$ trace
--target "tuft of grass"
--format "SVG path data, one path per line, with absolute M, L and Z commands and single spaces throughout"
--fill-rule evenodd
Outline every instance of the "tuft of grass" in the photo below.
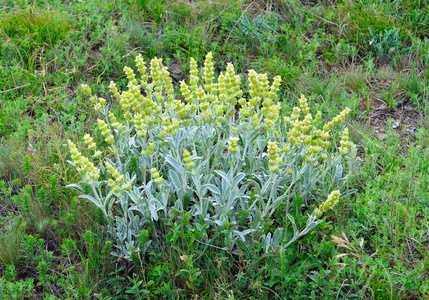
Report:
M 349 69 L 344 76 L 344 86 L 351 91 L 356 94 L 358 94 L 365 88 L 366 84 L 366 75 L 363 71 L 362 68 L 358 68 L 354 67 L 354 68 Z
M 2 218 L 0 224 L 0 236 L 2 237 L 0 240 L 0 269 L 5 268 L 10 265 L 17 266 L 21 263 L 23 259 L 22 246 L 24 238 L 26 224 L 21 216 L 14 218 L 12 213 L 8 218 Z
M 71 19 L 55 11 L 47 9 L 31 8 L 30 9 L 13 11 L 5 14 L 0 21 L 0 34 L 5 44 L 9 43 L 24 61 L 28 62 L 33 59 L 34 53 L 38 48 L 49 49 L 67 39 L 68 36 L 72 29 Z

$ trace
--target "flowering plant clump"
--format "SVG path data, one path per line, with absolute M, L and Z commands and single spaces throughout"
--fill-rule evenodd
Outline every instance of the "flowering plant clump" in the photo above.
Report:
M 279 117 L 280 103 L 276 100 L 282 78 L 277 75 L 270 84 L 266 74 L 259 74 L 253 70 L 248 71 L 248 97 L 241 90 L 242 78 L 236 74 L 232 64 L 228 64 L 225 72 L 215 77 L 212 53 L 208 53 L 203 70 L 198 70 L 196 62 L 191 58 L 189 82 L 180 82 L 180 96 L 176 95 L 168 71 L 160 59 L 151 59 L 149 73 L 141 55 L 136 58 L 138 74 L 128 67 L 123 68 L 129 82 L 126 91 L 119 91 L 114 82 L 110 83 L 110 91 L 122 109 L 122 117 L 115 116 L 106 104 L 106 100 L 94 96 L 87 85 L 82 86 L 85 95 L 89 96 L 100 116 L 98 127 L 108 147 L 100 149 L 88 133 L 84 138 L 87 148 L 94 154 L 91 159 L 83 156 L 73 142 L 69 141 L 72 162 L 82 177 L 81 184 L 70 185 L 83 191 L 86 184 L 91 192 L 79 196 L 91 202 L 102 211 L 107 221 L 107 228 L 116 245 L 115 255 L 131 258 L 133 254 L 148 249 L 152 240 L 159 240 L 174 217 L 181 213 L 189 217 L 188 226 L 202 231 L 209 244 L 215 233 L 228 229 L 228 237 L 224 242 L 227 249 L 233 252 L 238 240 L 264 243 L 266 251 L 281 251 L 316 226 L 323 213 L 335 207 L 347 178 L 344 168 L 346 162 L 355 155 L 355 148 L 345 128 L 338 152 L 332 150 L 330 138 L 336 126 L 343 122 L 349 111 L 348 107 L 328 123 L 323 123 L 320 111 L 313 118 L 306 98 L 302 96 L 291 115 L 283 118 Z M 290 208 L 297 196 L 302 197 L 307 206 L 321 203 L 308 217 L 307 225 L 302 229 L 297 228 Z M 277 228 L 273 233 L 264 226 L 281 207 L 295 234 L 288 240 L 287 228 Z

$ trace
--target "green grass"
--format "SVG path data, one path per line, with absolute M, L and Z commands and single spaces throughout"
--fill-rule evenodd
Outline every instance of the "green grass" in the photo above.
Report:
M 429 84 L 429 5 L 427 1 L 399 0 L 395 1 L 359 0 L 300 1 L 296 0 L 255 1 L 239 0 L 193 1 L 131 0 L 47 1 L 6 0 L 0 7 L 0 298 L 9 299 L 49 299 L 167 299 L 171 298 L 240 299 L 422 299 L 429 297 L 428 206 L 429 164 L 428 98 Z M 194 57 L 200 65 L 208 50 L 214 52 L 216 72 L 223 70 L 228 62 L 234 62 L 237 71 L 246 79 L 248 68 L 267 73 L 270 78 L 280 74 L 283 79 L 281 88 L 282 114 L 289 115 L 301 93 L 307 95 L 315 111 L 320 110 L 331 117 L 347 106 L 352 109 L 349 121 L 351 138 L 358 146 L 358 154 L 362 161 L 348 184 L 355 193 L 342 199 L 336 210 L 328 214 L 317 230 L 298 241 L 283 255 L 266 253 L 242 246 L 242 253 L 232 256 L 200 242 L 198 232 L 184 228 L 179 215 L 170 229 L 162 251 L 145 253 L 138 264 L 111 257 L 103 215 L 65 186 L 79 178 L 68 163 L 67 139 L 78 140 L 96 127 L 96 116 L 91 104 L 77 88 L 82 83 L 88 83 L 96 94 L 104 95 L 108 102 L 115 105 L 114 99 L 108 93 L 109 82 L 113 79 L 121 90 L 127 83 L 123 65 L 131 66 L 138 52 L 148 61 L 158 56 L 177 73 L 174 83 L 176 90 L 189 72 L 189 58 Z M 381 112 L 388 116 L 375 129 L 372 122 L 378 107 L 386 104 L 390 108 Z M 345 248 L 332 241 L 331 234 L 343 238 L 342 231 L 354 247 Z M 401 121 L 399 128 L 389 129 L 388 117 Z M 184 242 L 189 260 L 180 260 Z M 396 40 L 385 32 L 399 28 Z M 89 149 L 79 149 L 85 155 Z

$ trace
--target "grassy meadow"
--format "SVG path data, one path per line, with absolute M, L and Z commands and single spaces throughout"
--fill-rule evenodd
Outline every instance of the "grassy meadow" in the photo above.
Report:
M 0 0 L 0 299 L 429 299 L 429 293 L 429 15 L 429 2 L 422 0 L 253 0 L 71 0 Z M 339 203 L 320 217 L 316 226 L 281 252 L 267 248 L 267 239 L 276 228 L 282 227 L 288 240 L 295 236 L 296 226 L 304 229 L 308 218 L 333 189 L 317 187 L 310 191 L 293 189 L 290 197 L 261 224 L 260 238 L 238 239 L 234 251 L 229 247 L 234 232 L 258 219 L 242 209 L 235 221 L 200 228 L 194 224 L 192 213 L 172 210 L 170 217 L 159 212 L 149 227 L 136 235 L 144 250 L 130 255 L 112 255 L 115 245 L 105 213 L 79 194 L 92 192 L 84 187 L 81 192 L 65 186 L 81 181 L 66 141 L 73 140 L 82 156 L 91 157 L 93 151 L 82 142 L 86 134 L 91 133 L 98 149 L 107 154 L 110 144 L 100 131 L 94 103 L 79 86 L 86 83 L 94 95 L 104 97 L 118 122 L 128 122 L 109 86 L 113 80 L 119 90 L 125 90 L 132 76 L 123 72 L 124 65 L 136 70 L 135 59 L 140 53 L 149 71 L 151 58 L 161 58 L 170 75 L 175 94 L 184 103 L 182 81 L 190 82 L 191 57 L 201 68 L 209 51 L 213 54 L 214 74 L 222 73 L 231 62 L 244 83 L 250 76 L 249 69 L 265 74 L 271 83 L 278 74 L 281 80 L 276 100 L 279 104 L 279 118 L 290 117 L 302 94 L 307 98 L 312 113 L 322 112 L 323 123 L 330 120 L 349 107 L 350 111 L 344 123 L 355 146 L 355 161 L 347 165 L 347 180 L 342 187 Z M 155 170 L 138 171 L 131 158 L 130 167 L 145 178 L 152 176 L 155 181 L 168 164 L 158 160 Z M 326 149 L 333 154 L 341 143 L 342 127 L 331 134 L 333 141 Z M 250 98 L 253 90 L 243 83 L 243 98 Z M 234 148 L 226 136 L 223 155 Z M 219 193 L 220 186 L 207 185 L 212 196 Z M 191 204 L 198 191 L 191 192 L 183 200 Z M 277 158 L 275 154 L 261 164 L 261 170 Z M 187 176 L 196 176 L 188 162 Z M 238 111 L 245 106 L 234 103 L 230 106 Z M 246 200 L 258 196 L 255 188 Z M 192 154 L 197 168 L 201 159 Z M 175 201 L 172 192 L 166 201 Z M 119 202 L 112 210 L 119 213 Z M 158 240 L 152 237 L 160 232 Z

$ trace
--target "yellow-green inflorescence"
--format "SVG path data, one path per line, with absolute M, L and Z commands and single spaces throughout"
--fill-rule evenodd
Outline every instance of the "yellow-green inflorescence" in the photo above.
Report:
M 114 179 L 109 178 L 108 181 L 108 186 L 112 188 L 113 192 L 118 193 L 122 190 L 126 190 L 127 191 L 131 190 L 131 183 L 129 182 L 125 183 L 125 179 L 124 175 L 122 175 L 107 161 L 104 163 L 107 170 L 111 175 Z
M 71 156 L 73 162 L 77 168 L 78 172 L 82 175 L 84 180 L 88 183 L 91 179 L 96 180 L 99 178 L 99 171 L 89 159 L 81 154 L 82 153 L 78 150 L 76 146 L 72 141 L 68 140 L 68 145 L 70 150 Z
M 158 185 L 162 184 L 162 178 L 160 174 L 159 173 L 156 168 L 151 168 L 150 171 L 152 175 L 152 177 L 153 177 L 156 184 Z
M 90 87 L 88 85 L 84 84 L 83 85 L 82 83 L 81 88 L 85 96 L 90 96 L 92 92 Z
M 188 150 L 186 149 L 185 148 L 183 154 L 184 158 L 184 162 L 186 163 L 188 169 L 191 170 L 195 167 L 195 163 L 192 161 L 192 157 Z
M 239 138 L 237 137 L 230 137 L 229 140 L 229 147 L 228 149 L 230 154 L 236 154 L 238 151 L 239 150 L 238 143 Z
M 204 69 L 204 88 L 208 93 L 215 94 L 217 85 L 214 81 L 214 70 L 213 57 L 212 52 L 209 52 L 206 57 Z
M 269 164 L 269 168 L 271 173 L 276 173 L 279 169 L 279 167 L 282 163 L 282 159 L 279 155 L 279 154 L 281 151 L 281 149 L 277 146 L 277 142 L 268 142 L 268 150 Z
M 85 134 L 84 136 L 84 140 L 88 147 L 88 149 L 95 151 L 96 149 L 96 145 L 93 140 L 93 139 L 89 134 Z
M 114 138 L 112 134 L 111 135 L 111 130 L 109 129 L 107 124 L 106 124 L 104 120 L 98 119 L 97 120 L 98 124 L 103 136 L 105 137 L 105 141 L 110 145 L 114 142 Z
M 149 144 L 146 149 L 147 150 L 142 150 L 141 154 L 144 156 L 153 154 L 154 152 L 154 143 L 149 143 Z
M 98 97 L 94 95 L 95 96 L 90 97 L 90 101 L 94 104 L 94 108 L 96 111 L 100 111 L 101 110 L 105 107 L 106 103 L 106 100 L 103 98 L 98 98 Z M 91 96 L 92 90 L 91 92 L 91 88 L 87 85 L 82 83 L 81 88 L 85 96 Z
M 340 191 L 336 190 L 334 190 L 334 191 L 330 193 L 326 201 L 321 204 L 320 204 L 318 208 L 316 208 L 314 212 L 317 217 L 321 217 L 325 211 L 326 212 L 334 208 L 337 204 L 339 200 L 340 195 L 341 195 Z
M 331 121 L 323 125 L 322 129 L 318 129 L 321 122 L 321 114 L 319 110 L 313 120 L 306 98 L 302 95 L 300 99 L 300 107 L 294 107 L 292 115 L 284 118 L 284 121 L 290 125 L 290 128 L 287 134 L 288 142 L 293 146 L 299 146 L 303 144 L 307 145 L 305 160 L 309 163 L 313 161 L 319 155 L 324 159 L 328 158 L 326 149 L 330 146 L 329 137 L 330 139 L 330 131 L 337 125 L 344 121 L 345 118 L 351 110 L 347 108 L 345 109 Z M 341 154 L 345 155 L 354 144 L 348 141 L 348 131 L 346 128 L 341 145 L 342 149 Z M 304 115 L 304 119 L 300 120 L 301 111 Z
M 344 132 L 343 130 L 343 135 L 341 140 L 340 142 L 339 153 L 344 156 L 345 155 L 349 152 L 349 151 L 354 145 L 354 143 L 349 140 L 349 135 L 348 128 L 345 128 Z

